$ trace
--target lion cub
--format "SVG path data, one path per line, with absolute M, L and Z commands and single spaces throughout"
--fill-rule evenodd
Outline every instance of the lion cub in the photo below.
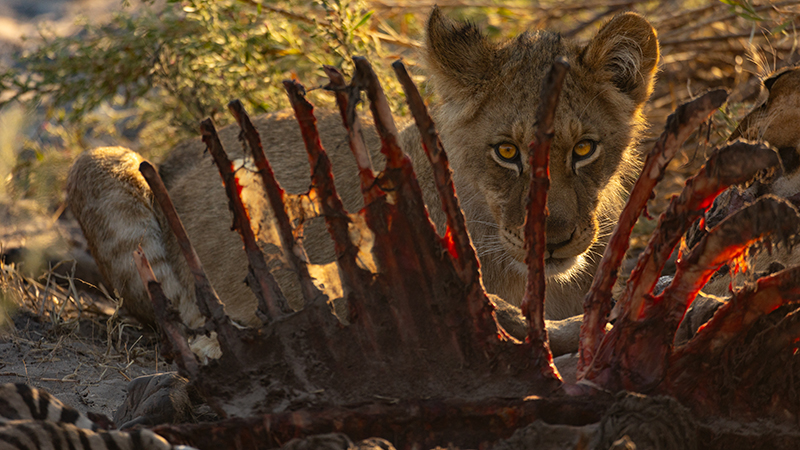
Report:
M 548 319 L 559 319 L 578 314 L 608 235 L 617 218 L 639 160 L 633 147 L 643 126 L 641 109 L 651 92 L 660 52 L 655 31 L 645 19 L 635 13 L 618 14 L 584 46 L 545 31 L 527 32 L 508 42 L 492 42 L 472 24 L 453 22 L 434 7 L 428 21 L 425 53 L 433 85 L 440 101 L 433 112 L 453 170 L 455 183 L 480 260 L 486 289 L 513 304 L 520 304 L 526 278 L 522 233 L 529 182 L 528 145 L 533 138 L 541 84 L 555 56 L 565 56 L 571 65 L 558 108 L 550 164 L 551 184 L 548 202 L 546 271 L 548 279 L 546 311 Z M 82 153 L 70 171 L 67 196 L 105 279 L 124 299 L 126 309 L 145 322 L 154 321 L 150 305 L 130 254 L 141 244 L 168 296 L 176 303 L 186 324 L 197 327 L 203 321 L 195 305 L 191 276 L 147 186 L 137 169 L 142 157 L 123 148 L 102 148 Z M 246 325 L 256 325 L 256 300 L 244 282 L 248 264 L 238 235 L 230 230 L 231 218 L 218 173 L 199 138 L 176 148 L 159 169 L 210 279 L 232 318 Z M 309 186 L 307 159 L 295 119 L 284 111 L 254 120 L 279 181 L 288 192 L 304 192 Z M 323 143 L 332 158 L 337 189 L 350 212 L 362 208 L 356 168 L 338 114 L 318 113 L 318 120 Z M 411 126 L 400 134 L 404 150 L 412 157 L 433 221 L 441 228 L 444 220 L 417 129 Z M 304 245 L 312 262 L 333 262 L 332 245 L 323 226 L 305 231 Z M 221 141 L 234 158 L 242 158 L 237 127 L 220 130 Z M 246 202 L 252 211 L 259 211 L 260 193 L 257 185 L 242 171 Z M 367 144 L 377 149 L 375 132 L 366 132 Z M 270 232 L 268 225 L 255 230 L 262 236 Z

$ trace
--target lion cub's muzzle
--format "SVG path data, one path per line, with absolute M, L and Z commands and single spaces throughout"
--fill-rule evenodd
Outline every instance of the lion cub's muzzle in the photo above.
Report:
M 558 275 L 573 269 L 583 254 L 587 252 L 596 239 L 599 228 L 597 221 L 593 216 L 575 226 L 567 239 L 553 242 L 548 240 L 546 244 L 545 264 L 548 277 Z M 513 228 L 501 225 L 499 234 L 504 245 L 508 252 L 518 264 L 513 264 L 521 270 L 526 270 L 525 261 L 524 238 L 524 226 Z M 567 233 L 552 233 L 563 237 Z

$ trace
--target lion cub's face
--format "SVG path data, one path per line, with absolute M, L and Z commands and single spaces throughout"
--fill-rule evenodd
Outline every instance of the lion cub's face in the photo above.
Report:
M 436 9 L 428 21 L 427 56 L 436 92 L 443 98 L 437 117 L 445 147 L 449 152 L 460 196 L 473 237 L 482 259 L 489 258 L 524 273 L 523 227 L 530 177 L 528 145 L 534 137 L 535 119 L 542 83 L 555 57 L 564 55 L 571 65 L 558 106 L 550 163 L 551 186 L 548 197 L 547 242 L 546 266 L 549 277 L 567 279 L 584 269 L 592 252 L 602 251 L 598 239 L 609 232 L 619 212 L 626 177 L 635 176 L 637 160 L 630 147 L 642 125 L 641 107 L 650 94 L 659 54 L 655 32 L 646 20 L 632 13 L 619 15 L 601 29 L 595 38 L 583 46 L 562 39 L 559 35 L 543 31 L 523 34 L 508 42 L 492 43 L 472 25 L 457 23 L 446 18 Z

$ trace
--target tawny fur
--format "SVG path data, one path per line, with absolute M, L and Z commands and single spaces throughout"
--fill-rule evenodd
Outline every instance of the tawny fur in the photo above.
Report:
M 598 261 L 640 160 L 633 147 L 644 124 L 640 111 L 651 92 L 660 52 L 654 30 L 644 18 L 630 12 L 613 18 L 585 47 L 563 39 L 559 35 L 543 31 L 529 32 L 501 44 L 490 41 L 475 26 L 451 21 L 435 7 L 428 21 L 425 54 L 433 85 L 440 100 L 433 113 L 453 170 L 455 183 L 480 258 L 486 289 L 515 305 L 521 301 L 525 280 L 522 232 L 530 176 L 527 147 L 533 138 L 536 111 L 542 82 L 555 56 L 564 56 L 571 64 L 556 115 L 555 136 L 551 151 L 551 188 L 549 196 L 546 318 L 559 319 L 578 314 Z M 191 279 L 177 248 L 136 168 L 139 156 L 120 148 L 100 148 L 79 156 L 70 172 L 68 192 L 70 205 L 110 286 L 121 294 L 129 311 L 149 323 L 153 320 L 147 296 L 132 263 L 131 252 L 141 243 L 167 293 L 177 304 L 185 322 L 194 327 L 203 321 L 194 303 Z M 218 175 L 199 138 L 175 148 L 159 170 L 210 278 L 232 319 L 248 325 L 257 324 L 254 296 L 244 282 L 248 266 L 238 235 L 230 230 L 231 217 Z M 307 160 L 295 119 L 286 112 L 256 118 L 255 123 L 279 181 L 288 192 L 305 192 L 309 184 Z M 338 191 L 350 212 L 362 207 L 355 166 L 338 114 L 317 112 L 323 143 L 332 159 Z M 417 129 L 410 127 L 401 132 L 401 144 L 413 160 L 432 220 L 441 228 L 444 221 Z M 304 245 L 313 263 L 333 261 L 332 243 L 323 226 L 316 224 L 305 231 Z M 256 230 L 262 238 L 271 233 L 260 191 L 246 171 L 240 171 L 246 184 L 245 195 L 252 216 L 263 220 Z M 228 127 L 219 132 L 223 145 L 236 158 L 242 157 L 237 128 Z M 581 161 L 573 160 L 573 146 L 585 139 L 597 142 L 595 152 Z M 519 151 L 518 161 L 503 161 L 496 152 L 498 144 L 513 144 Z M 377 139 L 369 124 L 364 125 L 368 146 L 377 150 Z
M 764 80 L 766 98 L 742 119 L 730 139 L 742 138 L 752 140 L 765 141 L 778 151 L 783 168 L 782 174 L 769 182 L 757 181 L 742 192 L 738 187 L 732 188 L 720 195 L 711 211 L 707 215 L 707 222 L 713 223 L 742 206 L 742 198 L 751 199 L 770 194 L 785 198 L 796 197 L 800 192 L 800 67 L 791 67 L 772 74 Z M 747 270 L 737 272 L 734 276 L 716 276 L 702 289 L 705 293 L 723 297 L 730 296 L 732 288 L 740 287 L 745 283 L 775 270 L 800 264 L 800 252 L 796 246 L 792 247 L 785 241 L 771 248 L 769 252 L 753 248 L 753 255 L 745 259 L 748 265 Z

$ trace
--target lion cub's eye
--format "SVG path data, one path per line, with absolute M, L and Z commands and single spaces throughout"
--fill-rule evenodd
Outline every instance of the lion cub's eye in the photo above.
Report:
M 519 154 L 519 152 L 516 146 L 512 144 L 507 143 L 498 144 L 495 148 L 496 153 L 500 158 L 509 162 L 512 162 L 516 160 Z
M 594 157 L 597 147 L 597 142 L 589 139 L 584 139 L 575 144 L 572 150 L 572 164 L 574 169 L 589 163 L 596 158 Z
M 576 144 L 573 148 L 573 153 L 577 159 L 581 159 L 589 157 L 594 152 L 596 145 L 595 141 L 587 140 L 582 140 Z

